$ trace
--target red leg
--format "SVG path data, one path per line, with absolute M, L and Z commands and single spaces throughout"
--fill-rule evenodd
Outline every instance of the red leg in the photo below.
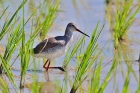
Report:
M 45 68 L 47 72 L 49 68 L 50 62 L 48 59 L 43 66 L 43 68 Z M 48 63 L 48 66 L 46 67 L 46 64 Z M 48 62 L 49 62 L 49 63 Z
M 49 67 L 50 66 L 50 61 L 48 60 L 45 62 L 45 64 L 43 65 L 43 68 L 45 68 L 47 72 L 49 68 L 52 68 L 52 69 L 58 69 L 62 71 L 66 71 L 62 67 Z M 46 67 L 46 65 L 48 63 L 48 66 Z M 49 62 L 49 63 L 48 62 Z
M 46 70 L 47 72 L 48 70 L 50 65 L 50 61 L 47 62 L 49 62 L 47 67 Z
M 46 68 L 46 64 L 47 64 L 49 60 L 47 60 L 43 66 L 43 68 L 47 69 Z

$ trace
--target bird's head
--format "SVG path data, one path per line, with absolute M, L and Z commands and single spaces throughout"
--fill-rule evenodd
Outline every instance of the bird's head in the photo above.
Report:
M 81 33 L 84 34 L 84 35 L 90 37 L 88 35 L 79 30 L 75 24 L 71 22 L 71 24 L 70 22 L 67 26 L 67 29 L 72 32 L 75 32 L 76 31 Z

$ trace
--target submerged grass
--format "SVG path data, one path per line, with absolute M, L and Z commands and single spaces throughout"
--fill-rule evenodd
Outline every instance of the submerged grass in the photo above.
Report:
M 43 37 L 40 38 L 44 39 L 47 32 L 46 32 L 47 30 L 45 29 L 48 29 L 48 31 L 51 26 L 55 18 L 54 16 L 56 15 L 55 12 L 56 14 L 59 4 L 59 0 L 57 2 L 56 1 L 54 5 L 54 3 L 49 3 L 49 6 L 46 7 L 49 8 L 49 11 L 47 11 L 47 15 L 49 16 L 45 17 L 44 21 L 41 23 L 39 23 L 39 17 L 37 20 L 37 25 L 38 23 L 41 25 L 37 26 L 36 27 L 34 31 L 31 31 L 31 32 L 30 36 L 28 40 L 26 38 L 24 29 L 21 31 L 23 31 L 22 36 L 22 45 L 20 50 L 21 64 L 21 76 L 20 83 L 20 87 L 24 87 L 23 86 L 25 82 L 24 81 L 27 69 L 28 69 L 30 60 L 30 56 L 32 53 L 32 47 L 34 40 L 39 33 L 43 31 Z M 48 2 L 46 1 L 42 2 L 42 3 L 40 3 L 39 7 L 36 8 L 36 9 L 31 16 L 30 18 L 29 16 L 29 20 L 37 10 L 43 3 L 44 6 L 44 2 L 46 4 L 46 2 L 48 3 L 49 1 Z M 25 24 L 24 22 L 24 21 L 23 22 L 23 28 Z M 24 15 L 23 15 L 23 19 L 24 20 Z M 24 14 L 24 10 L 23 9 L 23 13 Z M 27 42 L 24 41 L 27 40 Z
M 20 30 L 20 23 L 14 31 L 10 31 L 13 33 L 11 33 L 9 39 L 8 37 L 8 41 L 5 51 L 3 58 L 2 55 L 0 56 L 2 61 L 1 66 L 1 73 L 4 73 L 2 72 L 6 73 L 11 82 L 15 85 L 13 86 L 16 86 L 14 82 L 12 71 L 11 72 L 10 60 L 12 56 L 12 55 L 17 48 L 21 40 L 22 36 L 22 34 Z
M 119 67 L 120 70 L 121 68 L 121 72 L 124 79 L 126 77 L 125 73 L 126 73 L 125 69 L 128 69 L 130 74 L 131 73 L 134 77 L 135 79 L 138 83 L 138 79 L 134 69 L 133 64 L 134 57 L 132 52 L 129 46 L 130 44 L 130 38 L 129 38 L 127 33 L 129 30 L 129 29 L 133 24 L 135 20 L 135 18 L 139 11 L 140 7 L 140 6 L 133 3 L 136 1 L 132 0 L 127 0 L 123 1 L 119 0 L 113 1 L 113 0 L 109 3 L 108 3 L 106 8 L 107 10 L 108 18 L 110 25 L 111 30 L 114 38 L 114 57 L 113 62 L 115 62 L 116 60 L 117 63 L 114 69 L 113 73 L 114 83 L 114 87 L 116 84 L 116 75 Z M 129 84 L 127 84 L 131 81 L 127 78 L 123 87 L 122 93 L 128 93 L 129 89 Z M 114 17 L 115 15 L 115 19 L 114 21 Z M 124 63 L 126 64 L 123 64 Z
M 137 15 L 140 8 L 140 6 L 138 5 L 133 6 L 133 2 L 134 2 L 133 0 L 129 0 L 121 1 L 117 0 L 113 2 L 112 0 L 108 5 L 107 3 L 106 9 L 107 15 L 110 25 L 111 30 L 113 31 L 114 43 L 114 48 L 117 49 L 118 45 L 118 43 L 123 42 L 125 42 L 128 38 L 127 33 L 129 29 L 132 25 L 135 20 L 135 16 Z M 115 4 L 111 5 L 111 3 L 112 2 Z M 115 10 L 112 9 L 115 7 Z M 115 20 L 114 18 L 115 15 Z
M 33 12 L 29 18 L 25 21 L 24 8 L 25 3 L 26 5 L 27 0 L 23 0 L 23 1 L 11 18 L 5 22 L 3 27 L 0 33 L 0 41 L 9 30 L 10 32 L 10 34 L 8 39 L 8 43 L 7 43 L 4 55 L 3 57 L 1 53 L 0 56 L 1 62 L 1 66 L 0 70 L 2 74 L 3 70 L 5 72 L 12 83 L 17 88 L 16 84 L 15 83 L 11 69 L 10 62 L 9 64 L 12 55 L 17 48 L 18 48 L 19 44 L 21 44 L 20 51 L 19 55 L 21 59 L 21 69 L 20 82 L 20 86 L 21 88 L 24 84 L 24 81 L 26 73 L 30 60 L 30 56 L 32 53 L 32 47 L 35 37 L 39 34 L 41 30 L 45 31 L 50 28 L 53 22 L 56 17 L 56 12 L 58 11 L 58 7 L 60 3 L 59 3 L 60 1 L 58 0 L 57 2 L 45 1 L 39 4 L 39 5 Z M 32 33 L 31 34 L 28 40 L 27 40 L 24 28 L 25 26 L 32 17 L 33 17 L 40 6 L 42 4 L 44 4 L 44 2 L 47 2 L 46 5 L 48 9 L 47 13 L 47 17 L 45 17 L 45 21 L 43 22 L 38 26 L 36 26 L 35 30 L 30 32 Z M 18 12 L 23 8 L 23 17 L 21 22 L 19 24 L 17 21 L 17 16 Z M 3 12 L 0 18 L 2 18 L 8 8 L 8 6 Z M 39 23 L 39 17 L 37 20 L 37 24 Z M 43 36 L 45 33 L 46 36 L 46 32 L 43 32 Z M 41 38 L 43 39 L 45 37 Z
M 100 31 L 99 32 L 97 31 L 98 29 L 99 22 L 98 22 L 95 29 L 92 34 L 92 36 L 89 43 L 87 48 L 85 52 L 81 62 L 78 67 L 76 71 L 76 74 L 73 85 L 71 89 L 70 93 L 74 93 L 76 92 L 78 88 L 87 77 L 91 72 L 90 71 L 92 68 L 94 61 L 95 63 L 96 58 L 94 58 L 90 59 L 93 54 L 96 56 L 99 55 L 100 52 L 98 52 L 96 51 L 98 44 L 97 45 L 97 40 L 100 34 L 103 29 L 104 25 L 102 27 Z
M 14 52 L 17 48 L 21 40 L 22 36 L 21 30 L 20 29 L 21 25 L 20 24 L 16 26 L 16 16 L 19 10 L 23 7 L 26 2 L 27 1 L 21 3 L 21 4 L 13 15 L 9 20 L 5 22 L 1 32 L 0 35 L 0 40 L 2 39 L 6 32 L 8 32 L 10 29 L 10 32 L 7 45 L 6 46 L 5 52 L 3 56 L 2 55 L 1 53 L 0 55 L 1 61 L 1 65 L 0 70 L 1 74 L 4 72 L 12 83 L 16 89 L 17 92 L 17 85 L 15 83 L 11 69 L 10 62 L 10 60 Z
M 131 9 L 133 2 L 133 0 L 130 0 L 126 1 L 127 2 L 123 5 L 123 9 L 121 10 L 117 10 L 116 16 L 115 19 L 114 35 L 114 39 L 115 39 L 114 43 L 114 47 L 117 48 L 119 40 L 120 41 L 122 41 L 126 39 L 126 34 L 128 31 L 128 30 L 132 25 L 134 21 L 135 17 L 138 12 L 140 8 L 140 6 L 137 7 L 136 10 L 135 9 L 132 13 L 131 10 L 129 9 Z
M 19 43 L 20 43 L 21 37 L 21 33 L 19 29 L 20 29 L 20 24 L 16 27 L 15 26 L 17 22 L 16 16 L 19 10 L 23 7 L 26 2 L 22 2 L 21 4 L 13 15 L 9 20 L 5 22 L 2 29 L 0 33 L 0 41 L 2 39 L 5 34 L 9 31 L 10 31 L 10 33 L 7 45 L 6 44 L 6 49 L 2 60 L 4 60 L 7 62 L 5 63 L 1 62 L 6 65 L 7 64 L 8 66 L 11 57 L 13 53 L 16 49 Z M 4 72 L 3 71 L 3 67 L 1 64 L 0 69 L 0 73 Z M 17 28 L 12 32 L 12 30 L 15 28 L 13 27 Z M 3 14 L 4 14 L 7 9 L 6 7 L 6 9 Z

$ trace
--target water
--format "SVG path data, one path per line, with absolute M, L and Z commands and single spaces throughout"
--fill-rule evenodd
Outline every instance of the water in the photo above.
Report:
M 105 15 L 105 5 L 104 0 L 85 0 L 87 1 L 82 0 L 81 2 L 77 1 L 76 1 L 77 6 L 74 6 L 73 0 L 61 0 L 60 10 L 62 10 L 65 12 L 60 12 L 57 18 L 54 23 L 55 25 L 50 29 L 54 30 L 48 33 L 49 36 L 56 36 L 63 35 L 67 24 L 70 22 L 74 22 L 78 26 L 80 30 L 86 32 L 89 36 L 92 33 L 98 21 L 100 21 L 100 23 L 99 27 L 101 27 L 105 22 L 105 27 L 103 31 L 100 36 L 99 40 L 98 41 L 100 50 L 101 49 L 103 49 L 103 53 L 101 55 L 104 57 L 103 64 L 105 64 L 109 62 L 113 59 L 113 40 L 110 32 L 109 31 L 109 25 L 107 21 L 107 19 Z M 124 82 L 125 79 L 123 78 L 120 70 L 118 70 L 116 76 L 116 85 L 114 88 L 114 82 L 112 78 L 109 83 L 104 92 L 105 93 L 114 93 L 117 89 L 120 91 L 122 90 Z M 43 60 L 41 59 L 36 59 L 38 63 L 35 64 L 37 64 L 37 68 L 38 80 L 41 82 L 46 80 L 44 74 L 43 64 Z M 64 74 L 57 70 L 51 70 L 49 71 L 50 75 L 49 77 L 52 82 L 56 80 L 58 80 L 63 81 L 64 77 Z M 5 6 L 9 5 L 8 11 L 12 13 L 13 13 L 22 0 L 16 1 L 18 0 L 11 0 L 13 1 L 8 1 L 4 3 L 4 7 Z M 139 32 L 137 35 L 139 28 L 138 26 L 134 27 L 136 26 L 132 27 L 130 32 L 129 37 L 136 37 L 134 38 L 138 43 L 139 37 Z M 133 75 L 131 73 L 130 86 L 131 90 L 129 91 L 132 93 L 134 93 L 136 89 L 138 84 Z M 138 44 L 136 45 L 135 43 L 131 45 L 131 49 L 133 50 L 134 56 L 134 60 L 138 59 L 139 50 L 140 48 Z M 71 62 L 69 64 L 69 71 L 68 73 L 71 79 L 73 80 L 74 72 L 75 71 L 70 69 L 70 68 L 74 68 L 76 64 L 75 61 L 76 59 L 73 58 Z M 111 65 L 111 63 L 109 64 L 103 68 L 101 75 L 101 81 L 102 83 L 104 79 L 106 75 L 106 74 L 109 70 Z M 64 56 L 61 57 L 56 59 L 51 65 L 62 66 L 63 60 L 64 60 Z M 29 5 L 28 7 L 29 2 L 28 2 L 25 7 L 25 15 L 28 17 L 24 19 L 26 19 L 28 18 L 30 14 L 29 11 Z M 31 24 L 29 23 L 28 22 L 25 29 L 27 33 L 25 34 L 29 34 Z M 138 78 L 138 66 L 136 62 L 135 64 L 133 64 L 134 69 L 137 76 Z M 20 68 L 20 59 L 18 59 L 14 65 L 13 66 L 13 67 Z M 33 66 L 32 64 L 29 68 L 29 71 L 26 72 L 29 74 L 33 74 Z M 74 34 L 74 39 L 75 39 L 81 34 L 77 32 L 75 33 Z M 12 71 L 16 74 L 15 75 L 19 76 L 20 72 L 15 70 Z M 38 39 L 36 39 L 34 45 L 35 46 L 40 42 Z M 12 63 L 15 58 L 16 54 L 19 50 L 17 50 L 14 55 L 12 61 Z M 35 0 L 35 4 L 38 5 L 39 1 L 40 0 Z M 24 93 L 28 93 L 30 91 L 27 89 L 25 89 Z M 5 46 L 5 42 L 4 40 L 1 42 L 3 46 Z M 125 72 L 127 71 L 127 67 L 124 65 Z M 86 38 L 87 43 L 89 39 L 90 38 Z M 32 58 L 31 60 L 31 64 L 33 62 Z M 21 15 L 18 16 L 22 16 L 22 11 L 21 13 L 20 11 Z M 64 31 L 60 31 L 61 28 Z M 132 32 L 134 29 L 135 33 Z M 1 22 L 0 22 L 1 25 L 3 23 Z M 70 90 L 70 86 L 69 89 L 67 90 Z M 139 17 L 139 15 L 136 16 Z M 58 26 L 59 24 L 59 28 Z M 104 46 L 105 44 L 105 48 Z M 43 76 L 43 80 L 42 78 Z

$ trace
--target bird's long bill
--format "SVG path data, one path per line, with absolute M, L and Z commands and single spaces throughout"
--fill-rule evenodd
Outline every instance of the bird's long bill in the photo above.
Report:
M 77 31 L 83 34 L 88 37 L 90 37 L 90 36 L 84 33 L 78 29 L 76 29 Z

